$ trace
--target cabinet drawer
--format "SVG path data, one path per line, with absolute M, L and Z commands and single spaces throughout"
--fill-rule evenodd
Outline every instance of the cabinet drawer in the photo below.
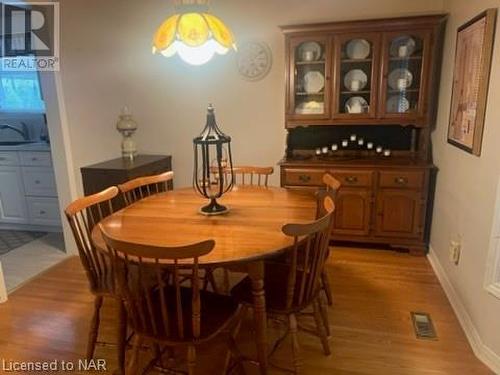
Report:
M 57 197 L 57 192 L 54 174 L 51 168 L 35 167 L 23 167 L 22 172 L 26 195 L 31 196 L 53 197 Z
M 27 199 L 29 218 L 30 224 L 38 225 L 42 225 L 57 226 L 61 225 L 61 219 L 58 202 L 57 198 L 28 197 Z
M 3 151 L 1 152 L 0 153 L 0 165 L 12 166 L 19 165 L 19 158 L 17 152 Z
M 420 171 L 381 171 L 380 174 L 379 186 L 383 188 L 406 188 L 421 189 L 423 185 L 424 176 L 424 172 Z
M 373 171 L 344 170 L 331 170 L 330 173 L 336 178 L 337 178 L 343 187 L 351 186 L 353 187 L 357 186 L 362 187 L 371 187 L 373 179 Z
M 22 166 L 32 166 L 51 167 L 52 163 L 51 156 L 49 152 L 20 152 Z
M 324 184 L 322 180 L 324 173 L 325 175 L 325 170 L 309 169 L 285 169 L 285 186 L 320 186 Z

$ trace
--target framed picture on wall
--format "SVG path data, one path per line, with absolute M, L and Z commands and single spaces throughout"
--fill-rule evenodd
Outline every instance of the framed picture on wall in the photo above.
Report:
M 450 116 L 448 134 L 448 142 L 462 149 L 475 155 L 480 155 L 487 99 L 489 78 L 490 75 L 497 9 L 488 9 L 458 28 L 457 33 L 454 72 Z

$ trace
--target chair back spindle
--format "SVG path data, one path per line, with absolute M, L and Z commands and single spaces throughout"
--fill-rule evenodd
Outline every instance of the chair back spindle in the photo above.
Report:
M 168 183 L 173 179 L 174 173 L 171 171 L 153 176 L 140 177 L 126 182 L 118 186 L 118 187 L 122 194 L 126 205 L 129 205 L 137 201 L 152 195 L 167 191 L 168 189 Z
M 148 337 L 153 337 L 172 342 L 196 339 L 200 337 L 201 331 L 201 305 L 199 279 L 199 257 L 207 254 L 215 247 L 213 239 L 186 246 L 174 247 L 154 246 L 125 242 L 114 239 L 106 233 L 105 229 L 101 227 L 103 237 L 109 251 L 112 255 L 114 267 L 117 271 L 118 293 L 123 298 L 127 312 L 130 317 L 133 330 L 139 334 Z M 186 276 L 188 270 L 191 281 L 190 287 L 180 286 Z M 173 277 L 173 282 L 168 283 L 165 273 Z M 189 320 L 186 316 L 185 310 L 191 308 Z
M 114 289 L 113 277 L 110 268 L 110 262 L 106 255 L 96 249 L 91 240 L 91 234 L 94 227 L 107 216 L 113 213 L 112 199 L 118 195 L 118 187 L 111 187 L 101 192 L 96 194 L 81 198 L 73 202 L 64 210 L 73 234 L 79 253 L 80 259 L 85 270 L 93 293 L 112 293 Z

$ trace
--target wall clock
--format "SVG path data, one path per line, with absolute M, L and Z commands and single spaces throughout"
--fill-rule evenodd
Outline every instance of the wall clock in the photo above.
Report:
M 237 65 L 239 73 L 245 80 L 252 81 L 257 81 L 263 79 L 270 71 L 272 64 L 272 53 L 270 48 L 266 43 L 262 42 L 250 41 L 242 44 L 238 46 L 237 61 Z

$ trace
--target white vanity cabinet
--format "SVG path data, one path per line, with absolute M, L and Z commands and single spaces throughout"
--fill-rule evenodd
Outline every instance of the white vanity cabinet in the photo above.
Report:
M 57 230 L 61 227 L 60 211 L 58 203 L 55 179 L 50 152 L 46 151 L 0 151 L 0 226 L 7 223 L 12 230 L 14 224 L 20 224 L 18 229 L 29 230 Z

